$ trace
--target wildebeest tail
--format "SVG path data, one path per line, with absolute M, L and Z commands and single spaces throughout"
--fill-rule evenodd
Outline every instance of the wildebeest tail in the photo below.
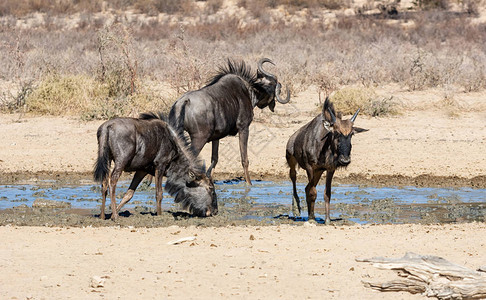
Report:
M 174 129 L 181 138 L 184 134 L 184 126 L 185 110 L 186 106 L 190 99 L 186 98 L 180 102 L 183 102 L 179 105 L 177 105 L 179 101 L 172 107 L 170 112 L 169 115 L 169 122 L 170 126 Z
M 108 175 L 110 167 L 110 152 L 108 144 L 108 132 L 107 127 L 102 125 L 97 131 L 98 147 L 98 155 L 97 160 L 95 164 L 93 173 L 95 181 L 102 182 Z

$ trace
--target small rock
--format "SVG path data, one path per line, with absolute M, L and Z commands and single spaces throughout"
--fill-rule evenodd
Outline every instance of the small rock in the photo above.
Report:
M 255 240 L 255 237 L 251 234 L 249 238 L 251 240 Z
M 105 281 L 105 279 L 99 276 L 92 276 L 90 280 L 90 287 L 94 288 L 103 287 L 104 287 Z
M 316 224 L 315 223 L 305 222 L 304 222 L 303 226 L 306 227 L 316 227 Z

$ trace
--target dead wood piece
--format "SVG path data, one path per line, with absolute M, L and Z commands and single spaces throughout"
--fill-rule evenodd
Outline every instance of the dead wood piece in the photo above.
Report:
M 378 257 L 367 259 L 355 259 L 359 262 L 369 262 L 379 268 L 403 271 L 399 275 L 406 278 L 401 280 L 395 280 L 384 283 L 380 283 L 362 282 L 368 287 L 382 291 L 407 291 L 411 293 L 421 293 L 430 297 L 436 297 L 440 299 L 479 299 L 486 298 L 486 274 L 463 267 L 452 263 L 440 257 L 434 256 L 424 256 L 409 252 L 402 258 L 388 258 Z

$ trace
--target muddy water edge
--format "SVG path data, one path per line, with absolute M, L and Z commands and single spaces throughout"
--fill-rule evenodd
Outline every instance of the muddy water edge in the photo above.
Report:
M 306 221 L 305 217 L 296 220 L 288 217 L 291 198 L 288 191 L 280 192 L 288 203 L 271 203 L 263 206 L 249 197 L 242 197 L 240 192 L 231 191 L 231 185 L 219 186 L 221 195 L 229 187 L 230 192 L 219 198 L 220 212 L 215 218 L 194 218 L 170 205 L 161 216 L 154 215 L 153 205 L 141 205 L 125 210 L 117 221 L 101 220 L 97 217 L 100 209 L 58 208 L 34 207 L 21 204 L 17 206 L 0 211 L 0 225 L 39 226 L 71 226 L 75 227 L 88 226 L 100 227 L 105 226 L 161 227 L 174 225 L 183 226 L 207 226 L 211 227 L 249 225 L 302 224 L 297 221 Z M 398 204 L 391 199 L 385 197 L 367 202 L 366 194 L 360 203 L 345 203 L 331 202 L 333 225 L 339 226 L 360 223 L 403 223 L 405 219 L 412 223 L 439 223 L 485 221 L 486 211 L 486 199 L 473 203 L 464 203 L 453 197 L 431 197 L 426 203 L 408 204 Z M 467 188 L 482 190 L 486 188 L 486 176 L 472 178 L 421 176 L 413 178 L 401 176 L 370 176 L 352 175 L 344 178 L 335 178 L 335 185 L 370 186 L 380 188 L 387 187 L 450 188 L 454 189 Z M 51 187 L 60 188 L 70 185 L 86 185 L 91 179 L 91 173 L 3 173 L 0 180 L 0 185 L 9 185 L 26 184 L 33 185 L 48 182 Z M 266 181 L 285 182 L 288 178 L 276 178 L 268 174 L 259 178 Z M 324 214 L 322 199 L 319 195 L 316 210 L 319 216 Z M 222 183 L 232 183 L 225 178 L 232 178 L 230 174 L 222 174 L 215 179 Z M 164 203 L 173 202 L 165 195 Z M 121 179 L 130 180 L 131 176 L 127 174 Z M 304 196 L 301 192 L 301 201 L 305 204 Z M 300 182 L 304 183 L 304 178 L 300 178 Z M 358 196 L 360 192 L 352 192 Z M 120 188 L 120 192 L 125 190 Z

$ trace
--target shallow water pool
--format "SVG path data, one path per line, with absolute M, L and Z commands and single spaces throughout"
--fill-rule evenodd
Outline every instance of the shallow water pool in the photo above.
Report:
M 484 221 L 486 216 L 486 189 L 457 188 L 379 187 L 351 185 L 335 185 L 332 190 L 331 217 L 332 221 L 344 221 L 352 223 L 443 223 L 463 221 Z M 298 189 L 303 210 L 301 218 L 293 218 L 291 213 L 292 193 L 291 182 L 254 181 L 250 188 L 244 182 L 237 180 L 215 181 L 220 212 L 237 215 L 240 219 L 292 219 L 298 221 L 305 221 L 307 216 L 304 188 L 306 183 L 298 183 Z M 0 210 L 22 205 L 30 207 L 37 198 L 67 202 L 73 208 L 88 209 L 99 212 L 101 201 L 99 185 L 94 183 L 60 186 L 48 180 L 34 185 L 0 185 Z M 129 210 L 142 207 L 146 210 L 153 210 L 155 206 L 155 190 L 153 186 L 138 189 L 131 201 L 124 208 Z M 323 199 L 324 185 L 319 185 L 316 206 L 316 218 L 319 223 L 324 219 L 324 203 Z M 171 197 L 164 192 L 163 210 L 178 210 Z M 128 181 L 118 183 L 117 196 L 119 201 L 129 185 Z M 109 199 L 107 199 L 107 209 L 109 209 Z

